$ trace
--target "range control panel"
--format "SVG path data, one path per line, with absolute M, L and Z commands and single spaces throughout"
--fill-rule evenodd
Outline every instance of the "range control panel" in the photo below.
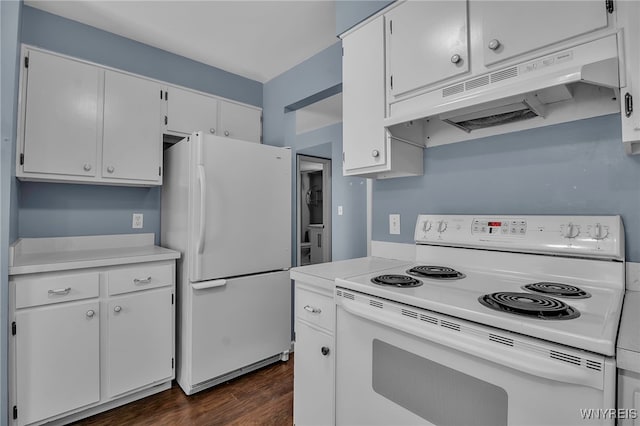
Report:
M 518 252 L 546 253 L 573 256 L 595 257 L 620 260 L 624 259 L 624 230 L 620 216 L 492 216 L 450 215 L 419 215 L 416 225 L 415 234 L 416 243 L 425 244 L 494 249 Z

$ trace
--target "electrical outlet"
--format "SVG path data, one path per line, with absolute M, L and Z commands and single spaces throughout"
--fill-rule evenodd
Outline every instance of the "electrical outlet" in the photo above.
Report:
M 143 228 L 143 214 L 141 213 L 133 213 L 132 224 L 132 228 L 137 229 Z
M 389 217 L 389 233 L 392 234 L 400 234 L 400 215 L 398 214 L 390 214 Z
M 343 215 L 343 206 L 338 206 L 337 213 L 339 216 Z

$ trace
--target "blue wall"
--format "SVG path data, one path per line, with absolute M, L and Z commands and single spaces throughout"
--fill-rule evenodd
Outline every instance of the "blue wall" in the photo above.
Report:
M 263 105 L 263 134 L 264 142 L 271 145 L 292 147 L 294 160 L 297 153 L 320 156 L 326 158 L 330 155 L 332 163 L 332 260 L 338 260 L 362 256 L 366 256 L 366 187 L 365 180 L 360 178 L 346 178 L 342 176 L 342 124 L 337 124 L 296 136 L 295 112 L 285 112 L 285 107 L 299 102 L 340 84 L 342 80 L 342 56 L 341 43 L 339 42 L 268 82 L 264 84 Z M 297 195 L 295 188 L 295 176 L 292 178 L 292 217 L 296 217 Z M 292 247 L 295 247 L 297 232 L 294 220 L 292 227 Z M 339 205 L 344 206 L 344 214 L 338 217 L 336 212 Z M 295 251 L 291 264 L 296 264 Z
M 262 84 L 258 82 L 146 45 L 30 7 L 24 6 L 23 11 L 21 42 L 109 66 L 258 106 L 262 106 Z M 151 232 L 156 233 L 156 243 L 160 243 L 160 188 L 138 188 L 21 182 L 18 201 L 18 237 L 40 237 Z M 131 226 L 133 212 L 144 214 L 144 228 L 133 230 Z
M 15 173 L 15 152 L 19 55 L 19 41 L 22 7 L 22 1 L 6 0 L 0 2 L 0 33 L 1 49 L 0 74 L 1 78 L 0 95 L 1 122 L 0 127 L 0 426 L 8 425 L 8 376 L 7 372 L 8 338 L 8 252 L 9 242 L 13 240 L 17 234 L 17 221 L 16 182 L 12 177 Z
M 615 114 L 595 118 L 431 148 L 424 150 L 424 176 L 375 181 L 373 191 L 373 240 L 413 243 L 413 233 L 417 214 L 514 214 L 589 215 L 622 215 L 626 234 L 626 256 L 628 261 L 640 262 L 640 156 L 627 156 L 622 146 L 620 116 Z M 388 216 L 391 212 L 401 214 L 401 235 L 388 235 Z

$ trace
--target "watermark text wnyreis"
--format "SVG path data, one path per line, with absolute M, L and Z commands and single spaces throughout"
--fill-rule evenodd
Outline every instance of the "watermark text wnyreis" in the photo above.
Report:
M 584 409 L 580 409 L 580 415 L 583 420 L 604 419 L 638 419 L 638 411 L 634 408 L 630 409 L 622 408 L 617 409 L 613 408 L 586 408 Z

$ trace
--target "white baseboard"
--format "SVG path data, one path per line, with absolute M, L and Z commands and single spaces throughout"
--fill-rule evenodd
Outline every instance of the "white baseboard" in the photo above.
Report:
M 402 260 L 411 261 L 415 261 L 416 251 L 416 247 L 414 244 L 398 243 L 379 241 L 372 240 L 371 243 L 371 256 Z

